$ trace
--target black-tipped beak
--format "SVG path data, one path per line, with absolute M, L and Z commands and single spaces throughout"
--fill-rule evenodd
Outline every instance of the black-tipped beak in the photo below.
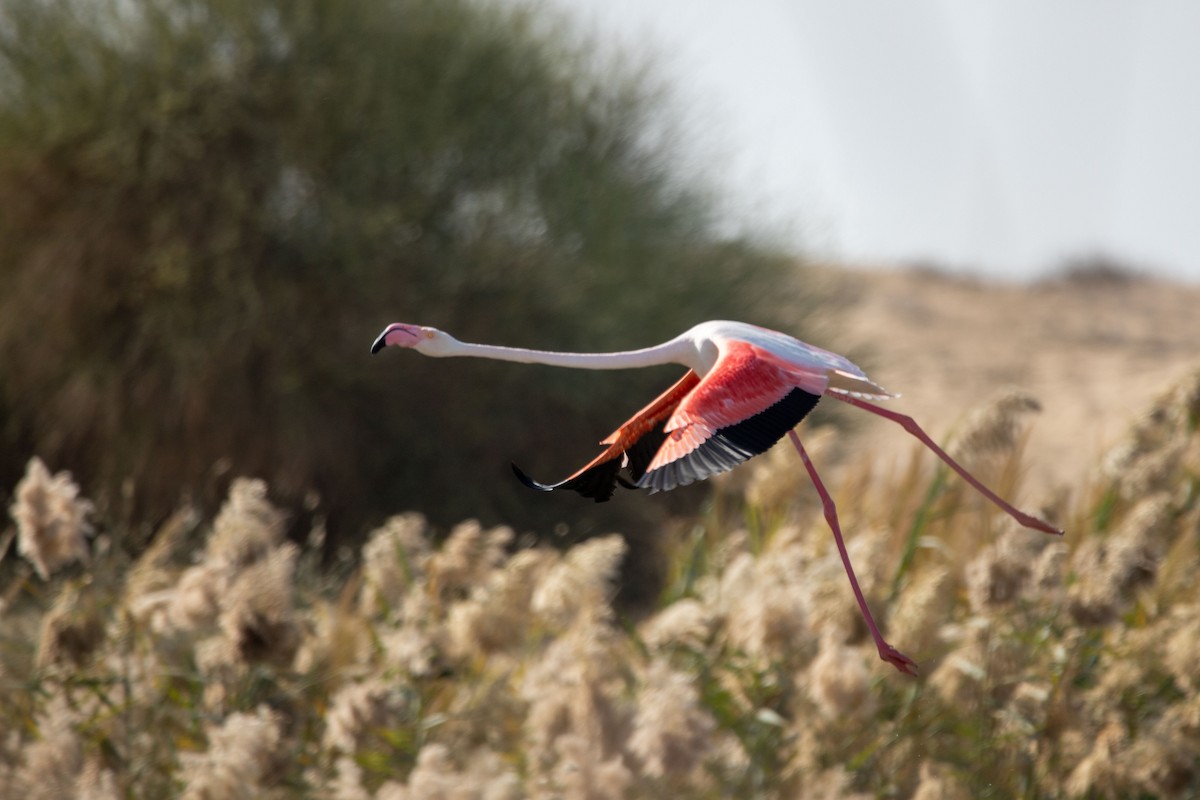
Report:
M 371 354 L 375 354 L 386 346 L 385 337 L 386 339 L 387 329 L 382 333 L 381 333 L 373 343 L 371 347 Z

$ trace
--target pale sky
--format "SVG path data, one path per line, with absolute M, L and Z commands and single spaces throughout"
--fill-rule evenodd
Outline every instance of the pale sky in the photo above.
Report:
M 685 140 L 727 189 L 732 215 L 760 216 L 788 230 L 806 251 L 856 262 L 930 262 L 954 269 L 1017 278 L 1041 275 L 1069 257 L 1103 253 L 1156 273 L 1200 281 L 1200 3 L 1189 0 L 906 0 L 902 3 L 853 0 L 549 0 L 569 11 L 584 34 L 640 54 L 653 53 L 660 73 L 675 89 L 686 114 Z

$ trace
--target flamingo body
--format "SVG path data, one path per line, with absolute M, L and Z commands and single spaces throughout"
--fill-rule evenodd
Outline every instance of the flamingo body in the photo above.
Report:
M 703 379 L 690 369 L 681 380 L 600 443 L 609 447 L 595 460 L 561 483 L 546 485 L 531 480 L 518 469 L 517 474 L 527 486 L 544 490 L 570 488 L 599 502 L 610 499 L 617 484 L 663 492 L 725 472 L 770 448 L 805 417 L 818 402 L 825 375 L 812 368 L 788 370 L 786 362 L 762 347 L 737 340 L 718 340 L 719 357 Z M 627 469 L 629 481 L 620 478 L 622 468 Z
M 748 324 L 728 321 L 700 323 L 679 337 L 690 345 L 692 369 L 677 383 L 600 443 L 609 448 L 577 473 L 554 485 L 533 481 L 514 465 L 515 474 L 528 486 L 541 490 L 572 489 L 600 503 L 611 498 L 617 484 L 656 491 L 666 491 L 720 474 L 769 449 L 810 412 L 830 386 L 831 374 L 875 397 L 891 397 L 890 393 L 870 381 L 862 370 L 844 357 L 815 347 L 787 335 Z M 620 478 L 621 468 L 627 469 L 629 480 Z
M 373 343 L 372 354 L 387 346 L 409 348 L 431 357 L 463 356 L 587 369 L 622 369 L 676 363 L 688 370 L 675 384 L 601 441 L 604 451 L 567 479 L 554 484 L 537 483 L 513 464 L 514 472 L 524 485 L 541 491 L 572 490 L 599 503 L 611 499 L 617 485 L 663 492 L 722 473 L 767 450 L 786 435 L 790 436 L 823 503 L 824 510 L 857 601 L 882 659 L 906 673 L 915 674 L 916 664 L 886 642 L 878 630 L 856 580 L 842 536 L 834 504 L 793 428 L 813 409 L 822 396 L 831 396 L 900 424 L 981 493 L 1024 526 L 1056 534 L 1063 532 L 1042 520 L 1019 511 L 983 485 L 935 443 L 910 417 L 890 411 L 868 401 L 894 397 L 846 358 L 778 332 L 740 322 L 716 321 L 702 323 L 658 346 L 613 353 L 567 353 L 465 343 L 435 328 L 399 323 L 389 324 Z
M 570 489 L 598 502 L 610 500 L 617 485 L 656 492 L 669 490 L 723 473 L 770 448 L 805 417 L 828 390 L 881 399 L 894 396 L 870 380 L 861 369 L 846 358 L 769 329 L 734 321 L 712 321 L 699 324 L 657 348 L 613 354 L 564 354 L 465 344 L 437 330 L 401 324 L 390 325 L 375 342 L 373 353 L 390 343 L 413 347 L 434 356 L 469 355 L 589 368 L 614 368 L 671 362 L 690 368 L 679 381 L 600 443 L 607 448 L 581 469 L 558 483 L 536 482 L 514 465 L 514 472 L 525 485 L 543 491 Z

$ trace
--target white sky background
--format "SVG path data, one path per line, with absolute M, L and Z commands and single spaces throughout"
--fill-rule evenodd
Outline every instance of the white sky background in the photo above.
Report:
M 902 3 L 836 0 L 550 0 L 569 11 L 582 33 L 639 55 L 650 54 L 686 109 L 684 134 L 728 189 L 733 215 L 786 225 L 806 252 L 864 264 L 930 262 L 952 269 L 1015 278 L 1045 274 L 1067 258 L 1102 253 L 1155 273 L 1200 282 L 1200 3 L 1189 0 L 906 0 Z

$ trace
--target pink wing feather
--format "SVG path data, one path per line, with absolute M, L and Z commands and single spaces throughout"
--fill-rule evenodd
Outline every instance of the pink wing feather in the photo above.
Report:
M 726 471 L 769 448 L 801 420 L 816 403 L 827 384 L 825 369 L 808 369 L 789 363 L 760 347 L 741 341 L 726 342 L 714 367 L 684 399 L 668 420 L 664 429 L 667 436 L 638 485 L 658 490 L 666 490 Z

